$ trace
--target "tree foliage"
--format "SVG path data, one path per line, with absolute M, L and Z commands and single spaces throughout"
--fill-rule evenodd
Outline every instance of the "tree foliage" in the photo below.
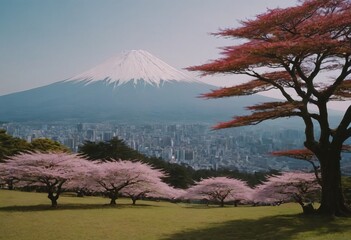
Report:
M 121 193 L 123 189 L 128 187 L 130 191 L 124 191 L 132 194 L 132 190 L 143 192 L 149 190 L 153 190 L 151 186 L 161 181 L 161 178 L 165 176 L 163 172 L 155 169 L 148 165 L 140 162 L 124 161 L 110 161 L 108 162 L 96 162 L 93 168 L 88 174 L 85 185 L 92 190 L 96 192 L 104 192 L 110 199 L 110 204 L 115 205 L 117 199 Z
M 110 198 L 110 204 L 115 206 L 117 198 L 121 195 L 131 197 L 134 205 L 136 200 L 142 197 L 157 197 L 167 199 L 174 199 L 181 192 L 164 183 L 162 179 L 166 176 L 164 172 L 154 168 L 147 164 L 137 161 L 110 161 L 104 162 L 100 161 L 92 162 L 75 155 L 61 152 L 49 153 L 32 152 L 30 153 L 23 153 L 7 158 L 4 163 L 0 163 L 0 184 L 6 184 L 10 187 L 23 188 L 33 187 L 37 189 L 47 192 L 53 208 L 57 206 L 57 201 L 62 192 L 66 190 L 81 190 L 104 194 Z
M 5 130 L 1 129 L 0 130 L 0 162 L 4 160 L 6 156 L 11 156 L 24 151 L 30 150 L 30 144 L 28 143 L 24 140 L 19 138 L 12 137 L 12 136 L 7 134 Z
M 44 152 L 69 152 L 69 149 L 63 145 L 57 142 L 50 139 L 45 138 L 41 138 L 35 139 L 30 143 L 22 139 L 8 135 L 4 129 L 0 129 L 0 162 L 3 161 L 7 157 L 13 156 L 19 153 L 24 152 L 33 152 L 37 151 Z
M 298 203 L 303 209 L 304 213 L 309 213 L 313 212 L 313 207 L 311 204 L 312 201 L 319 199 L 318 195 L 321 187 L 318 183 L 317 179 L 313 173 L 295 172 L 284 172 L 280 175 L 276 175 L 268 177 L 267 181 L 260 185 L 256 186 L 253 200 L 256 201 L 269 202 L 290 201 L 292 200 Z
M 18 188 L 32 186 L 37 187 L 41 187 L 48 193 L 48 197 L 51 201 L 52 207 L 56 207 L 58 198 L 63 191 L 67 183 L 71 181 L 79 185 L 89 169 L 89 162 L 78 157 L 78 156 L 65 153 L 38 153 L 22 153 L 11 157 L 5 160 L 5 162 L 0 164 L 0 179 L 6 182 L 12 181 Z
M 156 170 L 152 169 L 150 173 L 148 173 L 148 178 L 146 181 L 142 181 L 135 184 L 124 187 L 121 191 L 121 195 L 131 198 L 133 206 L 135 205 L 137 200 L 145 198 L 168 199 L 173 199 L 177 198 L 179 194 L 179 190 L 172 187 L 162 181 L 161 177 L 164 177 L 153 173 Z
M 115 161 L 121 159 L 133 161 L 137 160 L 151 165 L 158 169 L 162 169 L 167 172 L 167 177 L 165 178 L 165 182 L 175 187 L 180 188 L 186 188 L 193 183 L 191 176 L 191 172 L 186 167 L 176 164 L 168 163 L 161 159 L 152 157 L 148 157 L 131 148 L 122 140 L 116 137 L 106 142 L 98 142 L 98 143 L 87 141 L 84 145 L 79 148 L 79 153 L 84 157 L 88 158 L 86 159 L 94 160 Z
M 118 159 L 132 160 L 136 159 L 140 159 L 144 157 L 144 156 L 135 150 L 127 146 L 124 141 L 114 136 L 110 141 L 105 142 L 101 142 L 95 143 L 96 142 L 87 141 L 81 146 L 79 148 L 79 153 L 91 160 L 104 160 L 108 161 Z
M 218 203 L 223 207 L 225 202 L 233 202 L 236 204 L 242 200 L 251 200 L 252 188 L 248 187 L 247 183 L 241 180 L 224 177 L 217 177 L 215 178 L 210 178 L 204 179 L 198 182 L 193 186 L 188 189 L 182 198 L 189 199 L 196 199 L 200 200 L 204 199 Z
M 167 162 L 161 158 L 148 157 L 142 154 L 126 145 L 124 141 L 119 139 L 116 137 L 109 141 L 105 142 L 87 142 L 82 146 L 80 147 L 79 152 L 82 156 L 92 160 L 96 160 L 103 159 L 107 161 L 114 161 L 117 159 L 121 159 L 134 161 L 136 159 L 153 166 L 156 168 L 164 170 L 167 174 L 167 176 L 164 181 L 174 187 L 183 189 L 187 188 L 195 182 L 193 181 L 198 181 L 203 178 L 216 177 L 221 177 L 219 176 L 237 178 L 247 181 L 251 187 L 265 180 L 265 173 L 260 173 L 260 172 L 253 174 L 224 169 L 216 170 L 195 170 L 189 167 L 177 164 Z
M 336 101 L 351 100 L 350 86 L 351 62 L 351 2 L 347 0 L 302 0 L 299 5 L 283 9 L 271 9 L 252 20 L 241 21 L 241 27 L 222 30 L 214 35 L 230 38 L 244 40 L 242 44 L 222 48 L 223 57 L 203 65 L 191 67 L 188 70 L 199 71 L 204 75 L 221 73 L 228 74 L 243 74 L 253 77 L 251 81 L 231 87 L 223 88 L 203 95 L 207 98 L 218 98 L 249 95 L 275 89 L 281 93 L 285 101 L 262 103 L 247 107 L 252 113 L 247 116 L 237 116 L 230 121 L 218 124 L 216 129 L 254 125 L 266 120 L 287 117 L 300 117 L 305 125 L 305 147 L 315 154 L 320 164 L 322 185 L 322 197 L 319 212 L 334 215 L 348 215 L 350 211 L 345 204 L 342 192 L 341 183 L 340 162 L 343 143 L 351 136 L 351 107 L 349 107 L 336 128 L 332 127 L 329 121 L 327 103 L 332 100 Z M 311 106 L 315 107 L 317 111 L 311 111 Z M 321 134 L 316 134 L 317 129 Z
M 70 152 L 70 150 L 65 146 L 60 143 L 50 139 L 46 138 L 36 138 L 38 139 L 34 139 L 30 144 L 30 147 L 32 151 L 49 152 Z

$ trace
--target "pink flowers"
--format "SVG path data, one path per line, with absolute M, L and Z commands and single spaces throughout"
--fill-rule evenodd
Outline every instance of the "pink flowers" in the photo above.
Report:
M 310 207 L 310 203 L 319 198 L 319 194 L 321 187 L 318 183 L 316 177 L 314 173 L 294 172 L 284 172 L 280 175 L 277 175 L 269 177 L 266 182 L 260 185 L 255 188 L 255 192 L 252 199 L 256 202 L 267 202 L 265 203 L 279 202 L 294 201 L 301 205 L 301 206 L 305 212 L 306 207 Z
M 53 207 L 57 207 L 57 201 L 65 186 L 70 181 L 77 181 L 78 178 L 84 175 L 89 165 L 87 161 L 75 155 L 64 153 L 23 153 L 7 159 L 4 164 L 0 164 L 0 169 L 1 179 L 6 182 L 14 178 L 16 181 L 11 183 L 18 187 L 35 186 L 44 187 L 47 193 Z
M 225 203 L 232 202 L 235 206 L 240 202 L 269 202 L 294 200 L 303 207 L 311 195 L 319 191 L 320 187 L 317 183 L 314 173 L 288 172 L 279 175 L 269 177 L 266 182 L 254 189 L 250 188 L 245 181 L 226 177 L 217 177 L 204 179 L 198 182 L 193 186 L 186 190 L 175 189 L 161 180 L 167 176 L 164 172 L 145 163 L 119 160 L 111 162 L 91 162 L 72 154 L 64 153 L 22 153 L 6 160 L 6 162 L 0 164 L 0 180 L 5 183 L 10 183 L 19 188 L 31 186 L 40 187 L 46 191 L 53 207 L 57 207 L 57 201 L 61 193 L 66 190 L 83 190 L 98 193 L 102 193 L 109 197 L 111 205 L 115 205 L 119 196 L 131 197 L 133 205 L 137 200 L 145 197 L 167 199 L 182 199 L 205 200 L 218 203 L 223 207 Z
M 139 162 L 124 161 L 104 162 L 91 162 L 75 155 L 64 153 L 23 153 L 10 158 L 0 165 L 0 180 L 6 184 L 10 184 L 20 188 L 29 186 L 44 187 L 52 204 L 53 208 L 57 206 L 57 201 L 61 193 L 65 190 L 76 190 L 81 189 L 94 192 L 104 193 L 111 199 L 110 204 L 116 204 L 116 199 L 122 194 L 134 198 L 143 196 L 147 196 L 167 198 L 173 199 L 177 196 L 176 190 L 161 181 L 166 176 L 161 170 L 155 169 L 149 165 Z
M 186 193 L 184 194 L 183 198 L 188 199 L 195 199 L 200 200 L 205 199 L 209 201 L 213 201 L 219 203 L 222 208 L 225 202 L 232 202 L 236 203 L 242 200 L 246 200 L 247 201 L 251 199 L 252 192 L 253 190 L 243 181 L 236 179 L 229 178 L 225 177 L 217 177 L 213 178 L 204 179 L 197 183 L 192 187 L 188 189 Z

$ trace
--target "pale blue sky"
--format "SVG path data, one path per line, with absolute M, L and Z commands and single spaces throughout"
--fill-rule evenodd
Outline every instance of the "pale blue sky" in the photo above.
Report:
M 147 0 L 0 0 L 0 95 L 45 85 L 71 77 L 92 67 L 106 59 L 119 53 L 124 50 L 143 49 L 148 51 L 173 66 L 179 69 L 192 65 L 197 65 L 218 57 L 218 47 L 234 44 L 231 40 L 217 38 L 208 34 L 222 28 L 238 26 L 238 20 L 252 18 L 256 15 L 263 12 L 268 8 L 283 7 L 295 5 L 297 1 L 293 0 Z M 220 76 L 204 80 L 220 83 L 229 80 Z
M 215 37 L 208 34 L 223 28 L 239 26 L 239 20 L 251 19 L 270 8 L 293 6 L 297 4 L 298 0 L 122 0 L 0 0 L 0 95 L 30 89 L 66 79 L 80 73 L 125 50 L 143 49 L 160 58 L 169 64 L 179 69 L 193 65 L 197 65 L 219 57 L 218 47 L 236 44 L 232 40 Z M 234 85 L 244 77 L 240 76 L 218 76 L 203 78 L 199 80 L 220 86 L 229 85 Z M 348 106 L 349 102 L 338 103 L 330 105 L 334 108 L 343 110 Z M 272 97 L 279 94 L 267 93 Z M 196 77 L 196 73 L 187 73 Z

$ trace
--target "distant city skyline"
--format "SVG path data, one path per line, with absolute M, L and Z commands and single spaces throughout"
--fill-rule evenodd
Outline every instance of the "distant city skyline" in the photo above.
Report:
M 209 35 L 220 29 L 239 26 L 239 21 L 253 18 L 269 9 L 279 7 L 283 8 L 296 5 L 298 0 L 221 0 L 217 1 L 207 0 L 180 0 L 176 1 L 162 0 L 106 0 L 102 1 L 94 0 L 62 0 L 58 1 L 50 0 L 45 1 L 37 0 L 26 1 L 20 0 L 0 0 L 0 85 L 0 95 L 31 89 L 67 79 L 83 72 L 111 57 L 116 55 L 125 50 L 142 49 L 150 52 L 172 66 L 190 75 L 208 83 L 219 86 L 235 85 L 246 77 L 234 75 L 223 76 L 219 75 L 203 78 L 199 78 L 196 73 L 185 72 L 184 67 L 201 64 L 219 57 L 220 47 L 231 45 L 235 45 L 235 41 Z M 344 110 L 348 103 L 337 103 L 334 108 Z M 268 96 L 279 96 L 272 93 Z
M 175 163 L 188 165 L 195 169 L 213 169 L 226 168 L 249 172 L 266 171 L 270 169 L 284 170 L 293 169 L 310 169 L 310 165 L 302 161 L 291 161 L 285 158 L 271 156 L 269 152 L 279 150 L 288 146 L 292 148 L 300 148 L 304 137 L 303 130 L 292 126 L 276 126 L 272 125 L 260 126 L 255 129 L 247 128 L 228 129 L 220 131 L 211 131 L 209 124 L 148 124 L 144 125 L 101 123 L 84 123 L 74 124 L 66 122 L 44 124 L 46 123 L 8 123 L 0 124 L 10 135 L 24 139 L 30 142 L 37 138 L 48 138 L 59 142 L 75 152 L 87 141 L 97 142 L 104 141 L 109 141 L 116 136 L 132 148 L 147 156 L 161 158 L 165 161 Z

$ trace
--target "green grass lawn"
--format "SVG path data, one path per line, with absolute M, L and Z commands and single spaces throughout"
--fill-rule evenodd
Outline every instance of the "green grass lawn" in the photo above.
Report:
M 275 207 L 236 207 L 229 206 L 222 208 L 213 206 L 209 207 L 201 205 L 177 204 L 164 202 L 138 201 L 136 206 L 132 206 L 130 199 L 118 199 L 116 208 L 107 205 L 108 199 L 96 197 L 87 197 L 81 198 L 69 196 L 61 196 L 58 202 L 60 207 L 54 209 L 50 209 L 50 203 L 45 194 L 20 192 L 16 191 L 0 190 L 0 239 L 13 240 L 55 240 L 59 239 L 66 240 L 82 240 L 95 239 L 99 240 L 148 239 L 178 240 L 183 239 L 209 239 L 213 240 L 222 239 L 327 239 L 335 240 L 351 239 L 351 219 L 340 218 L 334 219 L 302 216 L 300 207 L 296 204 L 286 204 Z

